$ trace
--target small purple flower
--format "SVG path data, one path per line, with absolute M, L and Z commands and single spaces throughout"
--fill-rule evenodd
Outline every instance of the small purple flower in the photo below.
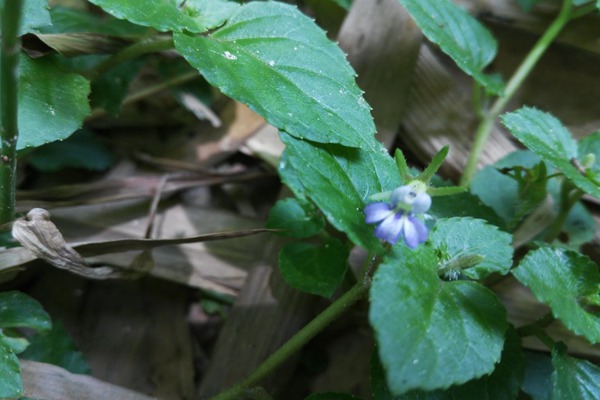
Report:
M 389 196 L 389 201 L 385 202 L 377 202 L 367 205 L 364 210 L 367 224 L 379 223 L 375 230 L 375 236 L 380 239 L 393 245 L 402 237 L 408 247 L 414 248 L 421 243 L 425 242 L 428 236 L 428 229 L 421 219 L 415 214 L 424 214 L 431 207 L 431 198 L 426 192 L 426 185 L 418 181 L 414 181 L 409 184 L 395 189 Z

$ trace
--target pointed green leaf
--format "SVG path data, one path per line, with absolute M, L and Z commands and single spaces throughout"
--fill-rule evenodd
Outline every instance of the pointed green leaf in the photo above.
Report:
M 301 291 L 318 295 L 328 298 L 332 296 L 342 281 L 347 268 L 348 249 L 339 240 L 332 238 L 320 246 L 298 242 L 285 245 L 279 253 L 279 265 L 282 276 L 289 285 Z
M 373 252 L 382 252 L 383 248 L 374 235 L 374 227 L 366 225 L 363 210 L 370 196 L 377 193 L 394 189 L 400 185 L 400 179 L 394 161 L 387 153 L 381 144 L 374 142 L 378 150 L 372 151 L 335 145 L 312 144 L 282 133 L 282 139 L 286 145 L 287 160 L 293 167 L 306 192 L 333 226 L 339 230 L 346 233 L 353 242 Z
M 89 113 L 88 95 L 90 90 L 89 82 L 83 76 L 62 71 L 57 62 L 48 56 L 34 60 L 22 55 L 20 63 L 19 100 L 19 112 L 18 116 L 19 134 L 17 148 L 36 147 L 54 141 L 67 138 L 82 125 L 83 120 Z
M 313 204 L 305 200 L 299 199 L 282 199 L 277 202 L 271 210 L 266 225 L 268 229 L 281 229 L 283 232 L 275 232 L 275 234 L 297 238 L 305 238 L 318 234 L 324 227 L 325 223 L 323 218 Z
M 464 192 L 449 196 L 438 196 L 433 199 L 431 208 L 428 213 L 437 218 L 464 217 L 470 217 L 482 219 L 493 225 L 500 227 L 504 227 L 506 223 L 496 213 L 492 208 L 485 204 L 476 196 L 468 192 Z M 435 175 L 432 182 L 435 188 L 453 187 L 451 183 L 443 180 Z
M 476 255 L 482 257 L 481 261 L 469 268 L 457 271 L 473 279 L 482 280 L 491 273 L 495 272 L 503 275 L 507 273 L 512 265 L 512 259 L 513 249 L 511 244 L 512 236 L 505 232 L 500 231 L 497 227 L 488 224 L 481 219 L 456 218 L 438 220 L 431 232 L 428 240 L 429 244 L 441 255 L 442 267 L 461 257 Z
M 24 0 L 21 23 L 19 27 L 19 36 L 23 35 L 27 33 L 37 31 L 37 29 L 51 24 L 51 20 L 48 8 L 48 0 Z M 2 16 L 5 0 L 0 0 L 0 17 Z
M 492 372 L 500 358 L 507 326 L 506 310 L 491 291 L 475 282 L 462 281 L 442 282 L 437 275 L 438 261 L 433 249 L 422 246 L 413 251 L 403 246 L 395 246 L 376 271 L 370 293 L 371 299 L 369 318 L 374 329 L 380 358 L 385 370 L 389 389 L 396 395 L 415 389 L 431 390 L 446 388 L 455 384 L 460 384 Z
M 586 360 L 582 360 L 569 356 L 560 349 L 554 351 L 552 357 L 552 363 L 555 369 L 552 375 L 552 384 L 553 388 L 552 397 L 553 400 L 596 400 L 600 398 L 600 368 Z
M 439 390 L 431 392 L 427 392 L 416 390 L 408 393 L 402 397 L 402 400 L 513 400 L 517 398 L 520 386 L 523 379 L 524 369 L 524 362 L 521 345 L 521 341 L 515 329 L 510 328 L 507 332 L 507 337 L 500 361 L 492 373 L 458 386 L 453 386 L 444 391 Z
M 23 387 L 21 378 L 19 362 L 17 356 L 12 351 L 8 345 L 4 343 L 4 341 L 0 340 L 0 399 L 7 399 L 20 398 L 23 391 Z
M 502 122 L 520 142 L 536 154 L 543 160 L 548 162 L 558 169 L 577 186 L 587 193 L 596 197 L 600 197 L 600 186 L 595 182 L 582 174 L 573 164 L 573 160 L 577 160 L 578 152 L 577 144 L 569 132 L 560 121 L 550 114 L 531 107 L 523 107 L 516 111 L 502 115 Z
M 51 328 L 51 321 L 49 315 L 45 312 L 40 304 L 36 300 L 25 294 L 16 291 L 0 292 L 0 328 L 15 328 L 22 327 L 31 328 L 39 330 L 46 330 Z
M 370 110 L 355 82 L 355 73 L 347 62 L 343 53 L 314 22 L 294 7 L 277 2 L 252 2 L 241 6 L 225 25 L 207 36 L 195 36 L 179 33 L 174 34 L 176 48 L 208 81 L 227 95 L 246 104 L 273 125 L 296 137 L 324 143 L 338 143 L 353 147 L 374 148 L 371 142 L 375 129 Z
M 587 171 L 596 182 L 600 182 L 600 131 L 598 131 L 581 139 L 578 144 L 578 158 L 582 163 L 586 162 L 584 160 L 589 157 L 593 157 L 594 164 L 587 168 Z
M 536 298 L 550 307 L 554 316 L 562 321 L 565 326 L 577 334 L 585 336 L 592 343 L 600 343 L 600 314 L 594 310 L 594 303 L 599 295 L 600 283 L 600 275 L 597 265 L 587 257 L 574 251 L 564 251 L 558 248 L 544 247 L 529 253 L 513 272 L 516 278 L 531 289 Z
M 51 331 L 36 334 L 31 338 L 29 347 L 22 353 L 19 356 L 24 359 L 48 363 L 59 366 L 75 374 L 90 374 L 90 369 L 81 352 L 77 350 L 73 341 L 61 323 L 54 322 Z
M 434 43 L 438 44 L 442 50 L 452 58 L 463 71 L 470 75 L 492 94 L 501 94 L 503 90 L 503 84 L 497 77 L 484 74 L 483 70 L 496 56 L 497 44 L 492 34 L 473 17 L 450 0 L 399 0 L 415 20 L 427 38 Z
M 110 14 L 120 19 L 125 19 L 139 25 L 151 27 L 161 32 L 178 31 L 202 32 L 220 25 L 240 6 L 234 2 L 225 0 L 165 0 L 161 1 L 145 0 L 89 0 Z

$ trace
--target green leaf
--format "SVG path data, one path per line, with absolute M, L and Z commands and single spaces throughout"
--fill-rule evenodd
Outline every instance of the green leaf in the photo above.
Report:
M 572 162 L 578 155 L 577 144 L 568 131 L 561 122 L 550 114 L 531 107 L 524 107 L 514 112 L 502 115 L 502 122 L 518 140 L 542 159 L 548 162 L 558 169 L 578 187 L 587 193 L 596 197 L 600 197 L 600 186 L 579 172 Z
M 501 94 L 503 90 L 503 84 L 497 77 L 484 74 L 483 70 L 496 56 L 497 44 L 492 34 L 475 19 L 464 10 L 449 0 L 399 0 L 415 20 L 427 38 L 434 43 L 438 44 L 442 50 L 452 58 L 463 71 L 470 75 L 488 91 L 493 94 Z
M 306 238 L 317 234 L 324 228 L 325 222 L 322 216 L 314 206 L 313 204 L 305 200 L 291 198 L 279 200 L 270 211 L 268 220 L 265 227 L 272 229 L 280 229 L 284 231 L 274 233 L 289 237 L 300 238 Z
M 338 143 L 348 146 L 375 149 L 372 139 L 375 129 L 370 110 L 355 82 L 355 73 L 346 60 L 343 53 L 312 20 L 293 7 L 279 2 L 251 2 L 240 7 L 224 26 L 207 36 L 193 36 L 177 32 L 174 37 L 176 49 L 213 85 L 229 96 L 246 104 L 273 125 L 299 138 L 324 143 Z
M 47 332 L 35 334 L 30 340 L 30 346 L 19 356 L 22 358 L 35 361 L 43 362 L 59 366 L 75 374 L 89 374 L 91 370 L 84 358 L 81 352 L 78 351 L 69 335 L 61 323 L 55 322 L 51 330 Z
M 552 390 L 551 377 L 553 370 L 551 359 L 547 354 L 545 354 L 529 351 L 525 351 L 525 375 L 522 387 L 523 392 L 529 395 L 534 400 L 552 400 Z
M 287 161 L 295 169 L 304 189 L 332 225 L 339 230 L 346 233 L 353 242 L 371 251 L 381 253 L 384 249 L 374 235 L 374 227 L 365 224 L 363 209 L 370 196 L 377 193 L 392 190 L 401 185 L 394 161 L 380 143 L 378 150 L 372 151 L 335 145 L 312 144 L 282 133 L 282 140 L 286 145 Z
M 298 242 L 285 245 L 279 253 L 279 265 L 282 276 L 289 285 L 301 291 L 322 296 L 328 298 L 332 296 L 342 281 L 347 269 L 348 248 L 336 238 L 331 238 L 324 244 L 320 246 Z
M 470 193 L 461 193 L 451 196 L 439 196 L 433 198 L 432 205 L 429 214 L 437 218 L 466 217 L 471 217 L 485 220 L 491 224 L 502 228 L 505 227 L 505 222 L 498 216 L 494 210 L 484 203 L 476 196 Z M 433 184 L 437 187 L 449 187 L 451 183 L 444 181 L 436 176 L 433 180 Z
M 526 168 L 533 168 L 540 160 L 536 155 L 527 150 L 520 150 L 509 154 L 494 164 L 483 168 L 477 172 L 472 181 L 470 188 L 471 192 L 476 195 L 487 205 L 493 208 L 495 212 L 507 222 L 511 221 L 516 214 L 518 203 L 518 184 L 516 180 L 505 174 L 501 173 L 498 169 L 509 168 L 516 166 L 520 166 Z
M 552 385 L 553 387 L 552 400 L 596 400 L 600 398 L 600 368 L 586 360 L 582 360 L 569 356 L 561 349 L 553 351 L 552 359 L 552 363 L 555 369 L 552 375 Z
M 18 354 L 24 351 L 29 345 L 29 341 L 23 337 L 13 336 L 8 336 L 4 333 L 0 333 L 0 341 L 2 341 L 10 348 L 13 353 Z
M 464 256 L 475 255 L 482 257 L 482 260 L 472 267 L 456 271 L 473 279 L 481 280 L 494 272 L 504 275 L 508 272 L 512 264 L 513 249 L 511 244 L 513 236 L 479 219 L 463 218 L 456 218 L 438 220 L 431 232 L 428 241 L 430 246 L 437 250 L 441 257 L 442 267 Z
M 64 141 L 50 143 L 34 150 L 30 157 L 30 163 L 36 168 L 42 171 L 57 171 L 66 168 L 81 168 L 91 170 L 101 171 L 106 169 L 112 165 L 113 161 L 113 157 L 108 147 L 96 139 L 94 135 L 87 131 L 81 131 L 76 133 Z
M 298 175 L 298 171 L 293 167 L 289 159 L 288 151 L 284 150 L 280 158 L 278 166 L 278 173 L 282 181 L 294 194 L 297 198 L 304 199 L 306 198 L 306 193 L 303 185 Z
M 513 167 L 534 168 L 541 160 L 529 150 L 522 150 L 511 153 L 491 166 L 487 166 L 478 171 L 473 180 L 470 189 L 472 193 L 476 195 L 487 205 L 493 208 L 499 216 L 503 218 L 510 231 L 514 230 L 520 221 L 516 218 L 519 208 L 519 186 L 516 180 L 499 170 Z M 573 207 L 569 213 L 562 230 L 568 237 L 568 243 L 572 248 L 577 248 L 582 244 L 590 241 L 594 236 L 596 229 L 595 221 L 582 203 L 578 202 Z M 554 206 L 557 211 L 560 197 L 560 186 L 556 180 L 549 180 L 546 187 L 555 200 Z M 528 196 L 527 191 L 523 191 L 522 196 Z
M 30 32 L 36 32 L 40 28 L 51 24 L 51 20 L 48 8 L 48 0 L 24 0 L 21 24 L 20 23 L 18 34 L 20 36 Z M 6 0 L 0 0 L 0 18 L 1 18 Z
M 416 391 L 412 391 L 403 396 L 401 400 L 513 400 L 517 398 L 520 386 L 523 379 L 524 369 L 524 363 L 520 338 L 514 329 L 507 330 L 507 339 L 502 353 L 502 357 L 499 363 L 491 374 L 468 382 L 459 386 L 453 386 L 444 392 L 440 390 L 431 392 Z
M 507 327 L 506 310 L 491 291 L 475 282 L 463 281 L 442 282 L 437 275 L 438 262 L 434 250 L 423 245 L 414 252 L 403 246 L 395 246 L 376 271 L 370 293 L 371 299 L 369 318 L 374 329 L 380 357 L 386 373 L 389 389 L 396 395 L 415 389 L 431 390 L 446 388 L 455 384 L 460 384 L 492 372 L 500 359 Z
M 0 340 L 0 398 L 5 399 L 20 398 L 23 391 L 23 387 L 21 378 L 19 362 L 17 356 L 12 351 L 8 345 L 4 343 L 4 341 Z
M 545 247 L 529 253 L 513 272 L 516 278 L 531 289 L 536 298 L 550 307 L 554 316 L 562 321 L 565 326 L 577 334 L 585 336 L 592 343 L 600 343 L 600 315 L 592 309 L 599 293 L 600 277 L 597 265 L 587 257 L 574 251 L 564 251 L 557 248 Z
M 40 304 L 34 299 L 29 296 L 17 291 L 0 292 L 0 328 L 32 328 L 38 330 L 47 330 L 51 328 L 51 321 L 49 315 L 45 312 Z
M 17 146 L 19 150 L 29 147 L 36 147 L 54 141 L 66 138 L 81 126 L 84 118 L 89 114 L 90 110 L 87 97 L 90 90 L 89 82 L 80 75 L 63 72 L 55 60 L 50 57 L 45 57 L 34 60 L 22 55 L 20 63 L 19 102 L 19 111 L 18 120 L 20 133 Z
M 220 25 L 240 6 L 234 2 L 223 0 L 190 0 L 186 1 L 176 0 L 157 1 L 149 0 L 89 0 L 94 4 L 101 7 L 110 14 L 120 19 L 125 19 L 139 25 L 151 27 L 161 32 L 176 31 L 204 32 Z

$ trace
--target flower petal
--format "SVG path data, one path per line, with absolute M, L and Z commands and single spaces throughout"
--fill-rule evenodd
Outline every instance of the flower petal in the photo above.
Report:
M 419 193 L 415 199 L 414 200 L 412 210 L 413 213 L 418 214 L 424 213 L 430 209 L 432 202 L 431 196 L 428 194 L 424 192 L 425 193 Z
M 375 231 L 375 236 L 380 239 L 385 241 L 393 245 L 397 242 L 401 235 L 406 219 L 402 212 L 398 212 L 391 215 L 378 225 Z
M 407 221 L 404 225 L 403 236 L 404 234 L 404 240 L 408 247 L 414 248 L 421 243 L 426 242 L 428 235 L 428 229 L 422 221 L 413 215 L 410 215 L 407 217 Z
M 375 202 L 377 203 L 372 203 L 368 205 L 364 208 L 365 219 L 368 224 L 382 221 L 388 217 L 392 215 L 393 211 L 388 203 L 382 202 Z

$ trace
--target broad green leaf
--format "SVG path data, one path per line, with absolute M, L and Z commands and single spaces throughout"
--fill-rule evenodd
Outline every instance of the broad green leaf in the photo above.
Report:
M 536 154 L 543 160 L 548 162 L 565 174 L 572 182 L 587 193 L 596 197 L 600 197 L 600 186 L 580 173 L 572 163 L 578 156 L 577 144 L 568 131 L 559 120 L 547 113 L 531 107 L 524 107 L 516 111 L 502 115 L 502 122 L 520 142 Z
M 512 264 L 512 236 L 505 232 L 500 231 L 496 226 L 490 225 L 479 219 L 457 218 L 438 220 L 430 234 L 428 241 L 431 246 L 438 251 L 442 267 L 450 264 L 462 257 L 476 255 L 483 259 L 475 265 L 457 272 L 461 273 L 473 279 L 481 280 L 494 272 L 504 275 L 508 272 Z
M 301 291 L 318 295 L 328 298 L 332 296 L 342 281 L 347 269 L 347 259 L 349 254 L 347 247 L 335 238 L 331 238 L 325 244 L 317 246 L 307 243 L 298 242 L 285 245 L 279 253 L 279 267 L 283 277 L 289 285 Z
M 500 359 L 507 327 L 506 310 L 491 291 L 477 283 L 468 281 L 442 282 L 437 275 L 438 261 L 434 250 L 424 245 L 413 251 L 401 246 L 395 246 L 376 271 L 370 293 L 371 299 L 369 318 L 374 329 L 380 358 L 386 372 L 388 386 L 393 394 L 398 395 L 413 389 L 431 390 L 443 389 L 455 384 L 460 384 L 492 372 Z
M 305 400 L 361 400 L 360 398 L 347 393 L 327 392 L 329 393 L 323 393 L 313 394 L 305 398 Z
M 81 131 L 76 133 L 64 141 L 54 142 L 40 147 L 34 150 L 29 159 L 30 163 L 36 168 L 43 171 L 57 171 L 66 168 L 80 168 L 99 171 L 104 170 L 111 166 L 113 162 L 113 156 L 108 147 L 94 137 L 93 134 L 87 131 Z
M 550 307 L 554 316 L 562 321 L 565 326 L 577 334 L 585 336 L 592 343 L 600 343 L 600 314 L 594 310 L 594 304 L 598 305 L 598 299 L 600 284 L 600 275 L 597 265 L 587 257 L 574 251 L 564 251 L 557 248 L 545 247 L 529 253 L 513 272 L 516 278 L 531 289 L 536 298 Z
M 23 391 L 23 387 L 21 378 L 19 362 L 17 357 L 7 345 L 1 340 L 0 341 L 0 398 L 5 399 L 20 398 Z
M 120 20 L 124 19 L 139 25 L 151 27 L 161 32 L 176 31 L 203 32 L 221 25 L 239 6 L 236 2 L 224 0 L 190 0 L 186 1 L 176 0 L 164 0 L 160 1 L 146 0 L 89 0 Z
M 505 226 L 505 223 L 491 207 L 485 204 L 476 196 L 470 193 L 462 193 L 454 195 L 434 197 L 431 208 L 428 213 L 437 218 L 466 217 L 471 217 L 485 220 L 489 223 L 502 228 Z M 435 187 L 446 187 L 452 184 L 439 178 L 435 176 L 432 181 Z
M 387 153 L 381 144 L 377 143 L 379 149 L 374 151 L 345 147 L 337 145 L 313 144 L 295 138 L 289 135 L 281 134 L 282 139 L 286 145 L 287 161 L 294 169 L 305 191 L 316 204 L 331 224 L 340 231 L 345 232 L 354 243 L 374 252 L 382 252 L 383 248 L 374 235 L 374 227 L 365 223 L 363 211 L 369 196 L 381 192 L 393 190 L 401 184 L 394 161 Z
M 487 166 L 477 172 L 471 184 L 470 191 L 475 194 L 487 205 L 493 208 L 499 216 L 503 218 L 510 231 L 514 230 L 519 222 L 516 218 L 519 200 L 519 186 L 516 180 L 501 172 L 501 169 L 519 166 L 530 169 L 540 162 L 539 157 L 527 150 L 522 150 L 511 153 L 491 166 Z M 596 231 L 596 224 L 590 213 L 586 209 L 581 202 L 577 202 L 572 208 L 562 229 L 568 238 L 567 242 L 570 247 L 577 248 L 582 244 L 588 242 L 593 238 Z M 554 199 L 554 208 L 558 211 L 560 196 L 560 185 L 553 179 L 548 182 L 547 188 Z
M 501 94 L 503 90 L 503 84 L 497 77 L 484 74 L 483 70 L 496 56 L 497 44 L 492 34 L 473 17 L 450 0 L 399 0 L 411 15 L 429 40 L 439 45 L 441 49 L 453 59 L 462 70 L 471 76 L 492 94 Z
M 294 7 L 278 2 L 252 2 L 241 6 L 225 25 L 207 36 L 194 36 L 183 33 L 174 33 L 175 47 L 210 83 L 227 95 L 246 104 L 273 125 L 286 132 L 299 138 L 324 143 L 338 143 L 348 146 L 375 150 L 372 139 L 375 129 L 370 110 L 355 82 L 355 74 L 342 52 L 313 21 Z
M 440 390 L 429 392 L 420 391 L 418 390 L 409 392 L 400 398 L 403 400 L 516 400 L 523 377 L 524 371 L 524 363 L 520 338 L 514 329 L 507 330 L 507 337 L 500 361 L 492 373 L 458 386 L 453 386 L 444 391 Z
M 0 328 L 32 328 L 38 330 L 47 330 L 51 328 L 51 321 L 49 315 L 45 312 L 40 304 L 36 300 L 29 296 L 20 292 L 14 291 L 0 292 Z
M 299 178 L 298 173 L 294 168 L 289 160 L 288 152 L 284 150 L 280 158 L 278 166 L 278 173 L 282 181 L 294 194 L 297 198 L 302 199 L 306 199 L 306 193 L 303 185 Z
M 37 29 L 51 24 L 51 20 L 48 8 L 48 0 L 24 0 L 21 22 L 19 29 L 19 36 L 23 35 L 27 33 L 37 31 Z M 0 0 L 0 17 L 2 16 L 4 7 L 5 0 Z M 8 0 L 13 1 L 15 0 Z
M 322 216 L 318 211 L 313 204 L 305 200 L 291 198 L 279 200 L 270 211 L 268 220 L 265 227 L 272 229 L 280 229 L 284 231 L 275 233 L 285 236 L 297 238 L 306 238 L 317 234 L 324 228 L 325 222 Z
M 523 392 L 530 396 L 532 400 L 552 400 L 552 390 L 551 377 L 553 370 L 551 359 L 547 354 L 529 351 L 524 351 L 525 359 L 525 374 L 522 388 Z
M 586 360 L 581 360 L 568 355 L 561 349 L 553 351 L 552 362 L 555 370 L 552 376 L 552 383 L 553 389 L 552 396 L 552 400 L 596 400 L 600 398 L 600 368 Z
M 66 138 L 81 126 L 84 118 L 89 114 L 88 95 L 90 91 L 90 86 L 88 81 L 80 75 L 63 72 L 57 63 L 50 56 L 34 60 L 22 55 L 20 62 L 19 103 L 19 137 L 17 146 L 19 150 L 28 147 L 37 147 L 47 143 Z
M 59 366 L 75 374 L 90 374 L 90 369 L 81 352 L 77 350 L 71 338 L 61 323 L 54 322 L 51 331 L 36 334 L 30 340 L 30 346 L 19 356 L 22 358 L 35 361 L 43 362 Z

